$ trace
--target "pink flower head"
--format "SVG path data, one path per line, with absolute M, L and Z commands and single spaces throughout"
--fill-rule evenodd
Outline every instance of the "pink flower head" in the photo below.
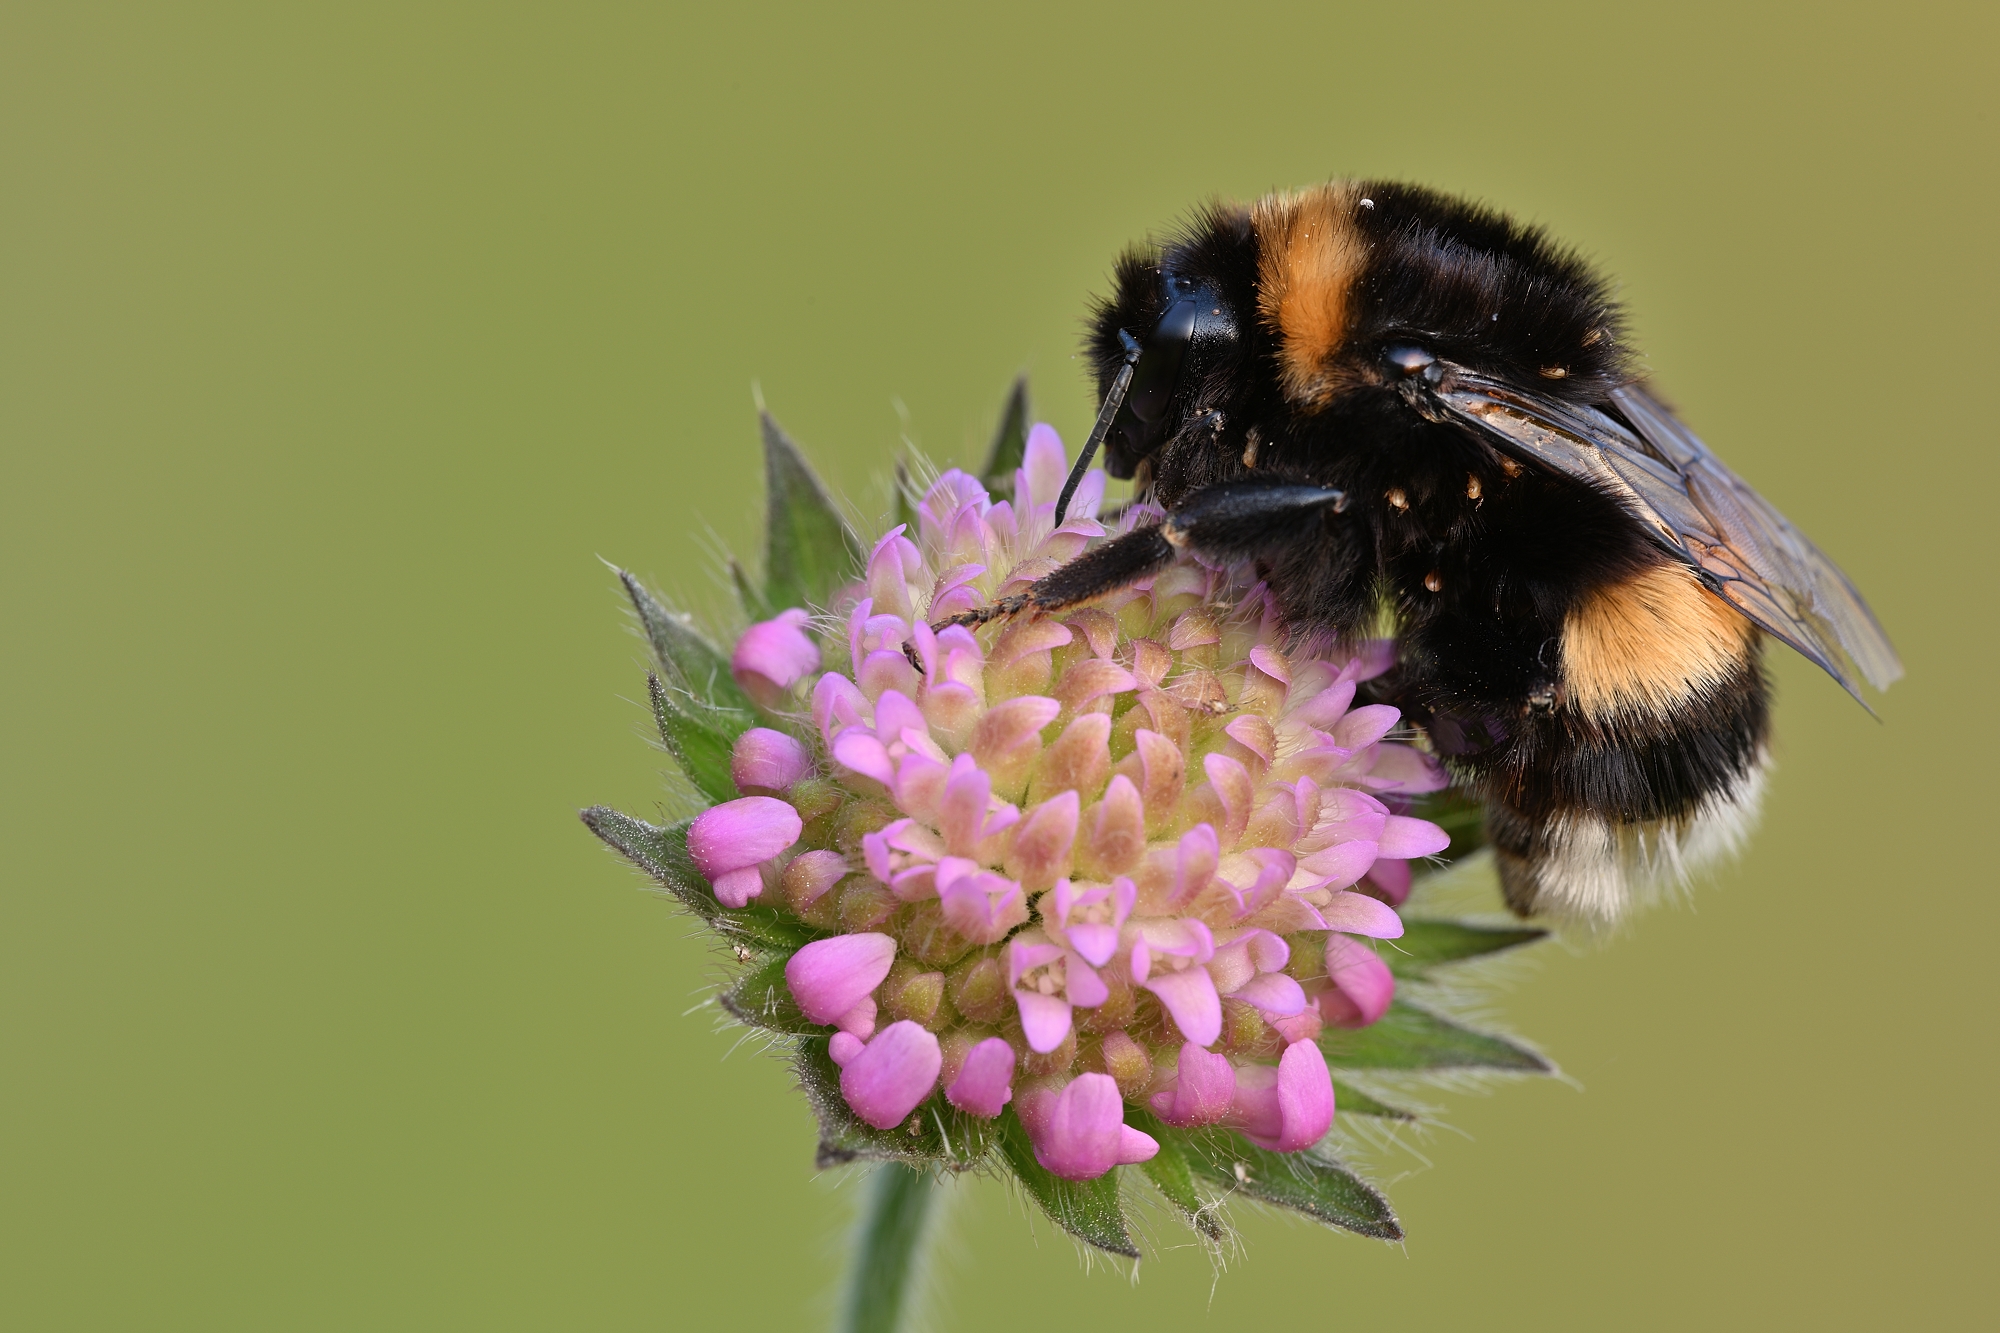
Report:
M 1121 1085 L 1172 1125 L 1239 1124 L 1259 1142 L 1290 1152 L 1325 1133 L 1332 1093 L 1314 1042 L 1325 1024 L 1363 1025 L 1386 1012 L 1394 981 L 1365 940 L 1399 937 L 1409 863 L 1444 848 L 1443 830 L 1402 813 L 1410 797 L 1445 781 L 1431 756 L 1390 739 L 1401 720 L 1395 708 L 1357 702 L 1356 685 L 1394 664 L 1384 644 L 1349 653 L 1293 642 L 1275 597 L 1235 571 L 1184 559 L 1089 608 L 973 626 L 936 624 L 1023 590 L 1100 536 L 1101 473 L 1084 481 L 1060 530 L 1053 510 L 1067 471 L 1055 432 L 1034 427 L 1009 500 L 996 503 L 974 476 L 949 470 L 928 487 L 911 523 L 874 541 L 861 580 L 828 599 L 847 627 L 847 662 L 824 670 L 804 612 L 793 609 L 744 633 L 731 662 L 745 689 L 771 709 L 798 708 L 809 685 L 812 734 L 754 727 L 736 740 L 731 771 L 744 796 L 698 818 L 689 849 L 725 904 L 743 905 L 780 871 L 784 903 L 818 930 L 849 929 L 802 947 L 784 969 L 799 1010 L 825 1028 L 847 1102 L 870 1125 L 895 1127 L 936 1088 L 951 1050 L 945 1100 L 966 1114 L 991 1118 L 1013 1104 L 1048 1169 L 1079 1180 L 1151 1154 L 1154 1144 L 1123 1125 Z M 1166 1012 L 1167 1028 L 1090 1022 L 1090 1012 L 1139 991 Z M 1297 949 L 1324 947 L 1327 972 L 1300 982 Z M 922 964 L 893 996 L 880 992 L 899 956 Z M 1218 1053 L 1225 1018 L 1254 1044 Z M 1126 510 L 1119 529 L 1159 517 L 1143 504 Z M 1282 1043 L 1276 1064 L 1242 1055 Z M 1104 1034 L 1102 1045 L 1077 1041 L 1079 1024 Z
M 795 809 L 784 801 L 757 795 L 723 803 L 694 818 L 687 833 L 687 850 L 696 867 L 713 885 L 718 899 L 730 908 L 739 908 L 762 892 L 763 884 L 758 867 L 797 842 L 804 826 Z
M 739 639 L 731 656 L 731 673 L 736 682 L 759 703 L 771 708 L 781 704 L 794 684 L 821 668 L 819 649 L 805 630 L 810 618 L 803 609 L 793 608 L 781 612 L 775 619 L 752 625 Z
M 732 777 L 739 791 L 749 794 L 780 794 L 807 775 L 811 769 L 811 755 L 803 744 L 791 736 L 768 728 L 756 727 L 745 731 L 736 741 L 732 754 Z
M 1114 1166 L 1147 1161 L 1160 1150 L 1157 1140 L 1123 1124 L 1123 1100 L 1115 1081 L 1107 1074 L 1085 1073 L 1072 1080 L 1057 1093 L 1040 1090 L 1034 1110 L 1021 1109 L 1037 1161 L 1053 1174 L 1072 1181 L 1099 1178 Z
M 1279 1152 L 1296 1152 L 1316 1144 L 1330 1129 L 1335 1111 L 1334 1093 L 1326 1061 L 1316 1043 L 1303 1041 L 1288 1045 L 1276 1068 L 1266 1065 L 1246 1066 L 1238 1071 L 1234 1098 L 1230 1108 L 1229 1122 L 1260 1147 Z
M 887 976 L 898 949 L 894 936 L 871 932 L 836 936 L 807 943 L 786 962 L 786 981 L 800 1010 L 815 1024 L 832 1024 L 867 999 Z
M 942 1052 L 936 1036 L 915 1022 L 904 1020 L 890 1024 L 868 1041 L 865 1047 L 848 1059 L 841 1070 L 840 1083 L 844 1099 L 862 1120 L 880 1130 L 895 1128 L 933 1091 L 942 1066 Z

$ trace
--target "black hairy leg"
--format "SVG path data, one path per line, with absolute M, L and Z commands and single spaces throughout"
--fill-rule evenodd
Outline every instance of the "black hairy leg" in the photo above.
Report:
M 1142 527 L 1081 555 L 1032 585 L 1028 591 L 939 622 L 934 628 L 978 625 L 1024 612 L 1053 613 L 1079 606 L 1117 591 L 1164 568 L 1185 550 L 1219 563 L 1232 563 L 1311 538 L 1313 531 L 1346 507 L 1346 495 L 1338 490 L 1271 478 L 1231 482 L 1200 490 L 1158 524 Z

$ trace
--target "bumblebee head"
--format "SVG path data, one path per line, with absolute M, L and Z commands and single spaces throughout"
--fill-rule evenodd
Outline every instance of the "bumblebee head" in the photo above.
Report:
M 1097 370 L 1100 399 L 1108 403 L 1122 369 L 1131 364 L 1130 384 L 1105 433 L 1108 471 L 1122 479 L 1185 434 L 1203 447 L 1223 443 L 1234 453 L 1253 424 L 1267 436 L 1308 433 L 1351 403 L 1407 401 L 1413 356 L 1448 361 L 1566 402 L 1594 403 L 1629 376 L 1619 335 L 1619 315 L 1604 283 L 1583 262 L 1536 231 L 1489 210 L 1412 186 L 1339 181 L 1300 192 L 1272 194 L 1248 206 L 1210 205 L 1165 243 L 1128 250 L 1115 267 L 1113 292 L 1092 311 L 1086 345 Z M 1136 363 L 1127 354 L 1128 340 L 1139 345 Z

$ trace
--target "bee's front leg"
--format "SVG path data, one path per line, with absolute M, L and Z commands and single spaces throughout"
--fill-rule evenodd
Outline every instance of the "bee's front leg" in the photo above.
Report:
M 1339 514 L 1347 500 L 1341 491 L 1272 478 L 1227 483 L 1200 490 L 1158 524 L 1139 528 L 1081 555 L 1032 585 L 1026 592 L 938 622 L 934 630 L 953 625 L 974 626 L 1022 613 L 1053 613 L 1077 607 L 1123 589 L 1167 566 L 1184 550 L 1222 564 L 1247 559 L 1310 536 L 1328 511 Z

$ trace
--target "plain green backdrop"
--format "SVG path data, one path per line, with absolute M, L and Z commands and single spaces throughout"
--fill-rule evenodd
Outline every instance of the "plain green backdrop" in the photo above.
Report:
M 0 450 L 0 1322 L 17 1329 L 598 1329 L 814 1327 L 824 1316 L 856 1190 L 813 1173 L 811 1125 L 782 1068 L 695 1010 L 714 963 L 691 929 L 577 825 L 581 804 L 655 809 L 664 759 L 645 744 L 640 657 L 601 554 L 713 608 L 718 550 L 754 551 L 760 492 L 752 384 L 847 497 L 872 515 L 899 436 L 947 462 L 973 458 L 1016 371 L 1072 441 L 1091 406 L 1073 353 L 1081 310 L 1118 248 L 1200 200 L 1371 172 L 1472 192 L 1548 224 L 1616 272 L 1658 379 L 1715 447 L 1847 566 L 1899 643 L 1910 673 L 1870 717 L 1793 656 L 1776 660 L 1780 768 L 1761 836 L 1740 866 L 1607 949 L 1544 952 L 1502 1004 L 1572 1078 L 1451 1099 L 1450 1127 L 1378 1161 L 1411 1233 L 1398 1249 L 1254 1214 L 1226 1274 L 1163 1228 L 1135 1283 L 1079 1256 L 990 1182 L 958 1189 L 941 1306 L 948 1327 L 1347 1328 L 1979 1327 L 1995 1320 L 1994 714 L 1996 37 L 1991 6 L 1181 5 L 817 8 L 455 4 L 13 5 L 0 9 Z

